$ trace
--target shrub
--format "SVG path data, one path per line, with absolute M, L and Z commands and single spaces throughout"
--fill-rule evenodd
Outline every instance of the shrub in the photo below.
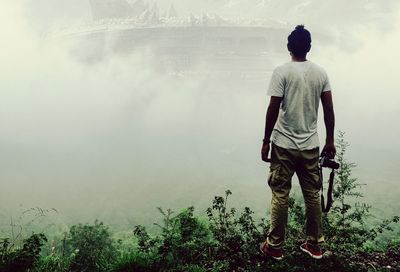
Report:
M 364 185 L 359 183 L 357 179 L 353 177 L 352 171 L 356 166 L 356 164 L 347 160 L 345 155 L 349 144 L 344 138 L 344 132 L 339 132 L 336 145 L 338 150 L 336 158 L 341 167 L 336 171 L 335 184 L 333 192 L 334 202 L 331 211 L 324 216 L 324 231 L 328 247 L 334 251 L 352 255 L 352 252 L 361 250 L 367 241 L 370 243 L 376 239 L 378 234 L 386 230 L 392 230 L 390 223 L 399 221 L 399 216 L 394 216 L 389 219 L 385 219 L 378 225 L 371 228 L 367 223 L 367 219 L 372 215 L 370 211 L 371 206 L 358 200 L 364 196 L 360 193 L 359 188 Z
M 70 256 L 65 256 L 53 253 L 52 254 L 45 256 L 41 257 L 37 265 L 37 268 L 33 271 L 42 272 L 47 272 L 51 271 L 58 272 L 65 272 L 70 271 L 70 267 L 73 259 L 74 259 L 75 254 L 71 254 Z
M 172 216 L 174 212 L 169 209 L 165 212 L 162 208 L 157 208 L 163 216 L 163 225 L 156 224 L 161 228 L 161 236 L 154 239 L 150 239 L 144 228 L 140 226 L 136 226 L 134 234 L 138 237 L 142 252 L 150 252 L 158 254 L 159 258 L 154 260 L 159 263 L 155 265 L 160 268 L 164 267 L 169 269 L 182 267 L 191 264 L 204 263 L 207 259 L 207 253 L 212 246 L 211 234 L 206 225 L 200 220 L 194 216 L 194 207 L 190 206 L 175 216 Z M 153 246 L 152 250 L 144 246 L 145 244 Z
M 206 212 L 210 223 L 210 228 L 216 241 L 216 245 L 210 255 L 214 261 L 220 262 L 224 262 L 228 270 L 232 270 L 238 267 L 246 268 L 254 265 L 254 262 L 258 262 L 260 256 L 258 253 L 259 243 L 266 237 L 264 237 L 268 227 L 262 222 L 257 226 L 252 217 L 253 212 L 249 207 L 245 207 L 241 215 L 237 217 L 235 208 L 227 209 L 227 203 L 228 197 L 232 194 L 230 190 L 225 191 L 225 197 L 217 196 L 214 198 L 212 207 L 208 208 Z M 261 226 L 261 231 L 257 228 Z
M 42 247 L 47 240 L 46 236 L 41 233 L 39 234 L 33 234 L 28 238 L 24 240 L 21 248 L 15 248 L 15 246 L 10 243 L 8 239 L 4 239 L 0 244 L 0 271 L 6 272 L 10 271 L 11 272 L 27 271 L 29 269 L 33 268 L 37 263 L 40 257 L 40 252 Z
M 109 271 L 109 268 L 112 264 L 115 258 L 115 249 L 113 245 L 113 241 L 110 235 L 108 228 L 103 223 L 96 220 L 93 225 L 87 224 L 84 225 L 80 224 L 72 226 L 70 229 L 66 244 L 69 255 L 74 255 L 71 266 L 71 271 Z

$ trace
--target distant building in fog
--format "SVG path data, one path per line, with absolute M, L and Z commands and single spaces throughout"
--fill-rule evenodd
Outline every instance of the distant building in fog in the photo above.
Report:
M 249 74 L 264 76 L 276 64 L 271 62 L 279 53 L 287 54 L 282 42 L 282 33 L 286 33 L 285 25 L 265 20 L 231 19 L 223 18 L 215 14 L 204 13 L 200 15 L 179 16 L 173 4 L 165 11 L 161 11 L 155 2 L 151 5 L 143 0 L 89 0 L 92 11 L 93 22 L 78 27 L 65 29 L 58 34 L 74 42 L 74 54 L 81 59 L 87 61 L 97 61 L 112 55 L 121 55 L 137 52 L 141 53 L 142 57 L 149 60 L 158 69 L 170 72 L 187 72 L 191 73 L 212 72 L 222 72 L 245 76 Z

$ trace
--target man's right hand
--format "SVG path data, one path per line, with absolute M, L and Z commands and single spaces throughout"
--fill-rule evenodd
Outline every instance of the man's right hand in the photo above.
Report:
M 326 143 L 322 151 L 322 154 L 325 154 L 330 159 L 334 159 L 334 158 L 336 154 L 336 148 L 333 142 L 329 142 L 331 143 Z
M 268 162 L 268 156 L 270 149 L 270 144 L 268 143 L 263 143 L 261 150 L 261 156 L 263 161 Z

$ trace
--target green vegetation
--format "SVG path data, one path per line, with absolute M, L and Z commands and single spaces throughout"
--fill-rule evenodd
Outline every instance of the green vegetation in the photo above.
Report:
M 116 239 L 103 223 L 96 221 L 92 224 L 81 224 L 70 227 L 68 231 L 52 241 L 49 251 L 44 248 L 50 244 L 44 234 L 34 234 L 20 243 L 6 239 L 0 240 L 0 271 L 145 271 L 215 271 L 385 271 L 400 271 L 400 241 L 393 239 L 385 240 L 381 238 L 383 232 L 393 231 L 393 226 L 400 221 L 398 216 L 382 220 L 379 224 L 373 224 L 368 221 L 371 216 L 370 206 L 360 201 L 362 197 L 359 189 L 361 185 L 352 176 L 353 163 L 346 161 L 345 154 L 348 144 L 344 139 L 344 135 L 340 132 L 337 143 L 338 151 L 337 159 L 341 166 L 336 173 L 334 196 L 335 201 L 330 212 L 323 217 L 326 240 L 324 247 L 331 252 L 321 260 L 314 260 L 300 251 L 299 246 L 304 238 L 304 208 L 302 199 L 290 198 L 289 209 L 290 217 L 288 227 L 284 261 L 267 260 L 259 251 L 259 245 L 266 237 L 269 225 L 268 219 L 263 218 L 257 223 L 253 218 L 253 212 L 248 206 L 239 212 L 233 207 L 229 207 L 229 202 L 232 192 L 228 189 L 223 196 L 217 196 L 213 199 L 212 204 L 206 211 L 206 216 L 196 215 L 193 205 L 177 213 L 169 209 L 158 208 L 163 220 L 162 224 L 156 224 L 159 228 L 159 233 L 148 233 L 145 226 L 136 225 L 130 234 L 122 239 Z

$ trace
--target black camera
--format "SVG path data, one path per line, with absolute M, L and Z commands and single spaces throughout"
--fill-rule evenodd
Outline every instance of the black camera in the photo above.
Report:
M 340 165 L 332 159 L 330 159 L 326 156 L 325 155 L 321 155 L 319 163 L 320 163 L 320 167 L 325 167 L 333 169 L 338 169 Z

